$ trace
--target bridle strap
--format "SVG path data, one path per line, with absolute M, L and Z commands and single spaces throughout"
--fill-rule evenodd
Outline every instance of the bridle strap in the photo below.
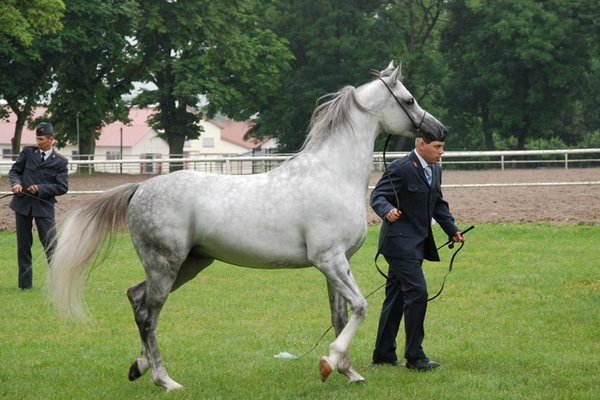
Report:
M 417 136 L 421 137 L 428 143 L 437 139 L 433 137 L 433 136 L 426 132 L 421 132 L 421 127 L 424 120 L 427 114 L 427 110 L 423 110 L 423 114 L 418 124 L 417 124 L 408 111 L 405 106 L 398 98 L 394 93 L 387 83 L 380 77 L 378 79 L 382 82 L 397 103 L 408 117 L 416 131 Z

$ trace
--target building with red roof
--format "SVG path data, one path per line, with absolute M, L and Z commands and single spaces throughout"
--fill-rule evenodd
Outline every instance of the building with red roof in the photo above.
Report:
M 151 108 L 142 108 L 132 107 L 129 112 L 130 123 L 126 124 L 119 122 L 112 123 L 102 128 L 99 138 L 96 142 L 94 160 L 103 160 L 120 159 L 122 153 L 123 159 L 154 159 L 169 158 L 169 148 L 167 142 L 159 138 L 157 132 L 148 125 L 147 120 L 155 111 Z M 214 120 L 203 120 L 201 123 L 203 130 L 199 139 L 187 141 L 184 146 L 184 157 L 213 156 L 225 155 L 230 156 L 247 154 L 267 147 L 274 148 L 275 144 L 270 140 L 265 141 L 245 140 L 244 136 L 251 126 L 250 122 L 240 122 L 224 119 Z M 11 114 L 8 119 L 0 120 L 0 145 L 4 160 L 11 159 L 11 140 L 14 135 L 16 117 Z M 35 145 L 35 133 L 26 126 L 23 130 L 21 142 L 21 146 Z M 77 148 L 75 144 L 69 144 L 59 151 L 68 158 L 75 159 L 77 155 Z M 36 117 L 41 116 L 46 109 L 39 107 L 35 113 Z

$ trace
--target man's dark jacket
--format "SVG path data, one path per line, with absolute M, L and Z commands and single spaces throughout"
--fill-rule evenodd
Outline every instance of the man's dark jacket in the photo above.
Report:
M 370 204 L 373 209 L 383 220 L 383 225 L 380 232 L 379 243 L 381 254 L 392 257 L 436 261 L 440 261 L 433 235 L 431 224 L 433 218 L 450 238 L 459 231 L 449 210 L 448 204 L 443 198 L 441 190 L 441 167 L 437 164 L 432 167 L 433 173 L 431 188 L 427 182 L 424 170 L 414 150 L 410 154 L 389 164 L 386 170 L 370 196 Z M 393 223 L 388 222 L 386 216 L 394 208 L 398 208 L 402 213 L 399 219 Z
M 48 158 L 42 162 L 40 148 L 32 146 L 28 146 L 21 151 L 9 172 L 11 187 L 18 183 L 22 185 L 24 193 L 30 185 L 37 185 L 38 193 L 32 196 L 25 194 L 14 195 L 9 207 L 19 214 L 50 218 L 54 218 L 54 210 L 55 196 L 62 195 L 68 191 L 68 160 L 54 150 Z

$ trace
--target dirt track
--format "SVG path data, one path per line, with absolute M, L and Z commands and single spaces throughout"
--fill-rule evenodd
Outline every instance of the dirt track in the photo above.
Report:
M 443 191 L 457 222 L 525 222 L 544 221 L 563 224 L 590 223 L 600 223 L 600 185 L 590 185 L 505 187 L 445 187 Z M 589 168 L 585 169 L 551 169 L 472 171 L 445 171 L 443 185 L 507 183 L 587 182 L 600 182 L 600 168 Z M 147 175 L 132 175 L 99 174 L 91 176 L 70 176 L 70 191 L 105 190 L 123 183 L 143 181 L 152 177 Z M 60 220 L 65 211 L 85 201 L 92 195 L 80 195 L 68 194 L 59 198 L 56 217 Z M 10 197 L 0 200 L 0 230 L 14 230 L 14 214 L 8 207 Z M 0 181 L 0 190 L 5 191 L 11 190 L 7 176 L 1 176 Z M 369 209 L 369 223 L 378 223 L 379 219 Z M 377 182 L 380 174 L 374 172 L 371 187 Z

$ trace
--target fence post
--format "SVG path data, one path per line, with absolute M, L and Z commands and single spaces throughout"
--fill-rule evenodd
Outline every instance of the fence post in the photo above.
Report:
M 565 152 L 564 157 L 565 165 L 565 169 L 568 169 L 568 154 L 569 153 Z

